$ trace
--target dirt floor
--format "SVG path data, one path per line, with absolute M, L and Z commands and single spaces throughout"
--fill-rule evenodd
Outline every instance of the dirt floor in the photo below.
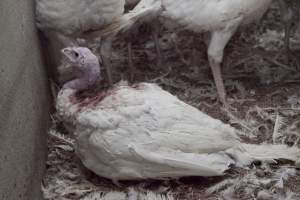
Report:
M 290 145 L 299 145 L 300 133 L 300 41 L 292 37 L 289 64 L 286 63 L 283 45 L 283 29 L 277 9 L 275 5 L 264 17 L 260 23 L 243 28 L 234 36 L 225 50 L 225 58 L 222 70 L 230 105 L 230 109 L 225 109 L 218 101 L 215 87 L 207 60 L 206 47 L 202 35 L 184 31 L 174 33 L 163 28 L 160 37 L 160 45 L 162 49 L 163 58 L 161 64 L 157 65 L 155 47 L 150 32 L 147 27 L 141 27 L 139 32 L 132 44 L 133 49 L 134 73 L 133 82 L 139 82 L 144 81 L 156 83 L 189 104 L 212 116 L 230 124 L 240 130 L 240 135 L 243 140 L 250 143 L 284 143 Z M 209 178 L 193 177 L 174 180 L 135 182 L 123 182 L 121 187 L 114 186 L 109 180 L 98 177 L 80 166 L 79 161 L 74 153 L 73 140 L 53 115 L 53 127 L 49 133 L 49 152 L 47 164 L 47 171 L 43 184 L 43 190 L 46 199 L 84 199 L 88 200 L 113 199 L 176 199 L 180 200 L 215 199 L 300 199 L 300 172 L 284 161 L 275 164 L 255 163 L 247 169 L 231 169 L 226 176 Z M 118 38 L 114 43 L 115 51 L 113 55 L 114 73 L 114 80 L 127 79 L 131 76 L 127 60 L 128 56 L 126 39 Z M 112 196 L 111 191 L 116 191 Z

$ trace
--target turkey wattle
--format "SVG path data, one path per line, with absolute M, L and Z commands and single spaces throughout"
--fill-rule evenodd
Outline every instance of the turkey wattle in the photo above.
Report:
M 59 93 L 57 99 L 57 111 L 64 121 L 73 123 L 76 142 L 76 153 L 86 167 L 100 176 L 112 179 L 114 181 L 136 179 L 145 179 L 149 178 L 158 179 L 166 177 L 199 176 L 221 176 L 231 165 L 244 166 L 255 160 L 271 160 L 281 158 L 297 161 L 300 156 L 300 151 L 297 147 L 290 148 L 284 145 L 270 145 L 266 144 L 256 145 L 241 143 L 236 134 L 236 130 L 230 126 L 205 114 L 197 109 L 181 101 L 176 97 L 154 84 L 146 83 L 140 83 L 132 86 L 124 85 L 118 85 L 105 92 L 96 92 L 92 97 L 80 98 L 76 94 L 77 90 L 81 90 L 85 87 L 90 87 L 99 76 L 99 71 L 93 69 L 99 69 L 98 59 L 89 49 L 80 47 L 62 49 L 63 54 L 68 58 L 73 65 L 81 70 L 83 77 L 79 77 L 73 81 L 65 84 Z M 92 78 L 88 78 L 92 74 Z

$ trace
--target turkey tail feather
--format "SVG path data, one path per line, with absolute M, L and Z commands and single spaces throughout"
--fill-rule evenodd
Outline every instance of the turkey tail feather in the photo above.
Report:
M 152 20 L 158 16 L 161 11 L 162 13 L 163 8 L 160 1 L 155 1 L 152 5 L 148 5 L 146 6 L 138 4 L 133 10 L 116 19 L 107 26 L 100 30 L 85 33 L 83 37 L 103 37 L 113 35 L 119 33 L 123 33 L 127 31 L 132 28 L 149 21 Z
M 281 159 L 289 160 L 295 162 L 299 160 L 300 158 L 300 149 L 296 147 L 289 147 L 285 145 L 260 144 L 259 145 L 251 144 L 242 144 L 241 148 L 243 148 L 244 153 L 238 152 L 227 152 L 230 154 L 236 159 L 237 163 L 237 165 L 244 166 L 242 165 L 247 165 L 256 160 L 263 161 L 277 162 L 275 161 Z

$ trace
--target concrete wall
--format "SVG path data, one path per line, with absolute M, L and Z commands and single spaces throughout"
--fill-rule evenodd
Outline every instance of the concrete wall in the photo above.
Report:
M 49 114 L 48 108 L 49 104 L 48 91 L 46 75 L 41 55 L 40 45 L 34 23 L 34 0 L 0 0 L 0 200 L 13 200 L 17 199 L 32 200 L 40 200 L 40 187 L 44 164 L 46 148 L 46 129 L 48 124 Z

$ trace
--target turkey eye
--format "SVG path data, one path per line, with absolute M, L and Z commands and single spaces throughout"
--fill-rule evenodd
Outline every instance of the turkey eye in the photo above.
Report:
M 77 52 L 74 52 L 74 54 L 76 58 L 80 56 L 79 55 Z

